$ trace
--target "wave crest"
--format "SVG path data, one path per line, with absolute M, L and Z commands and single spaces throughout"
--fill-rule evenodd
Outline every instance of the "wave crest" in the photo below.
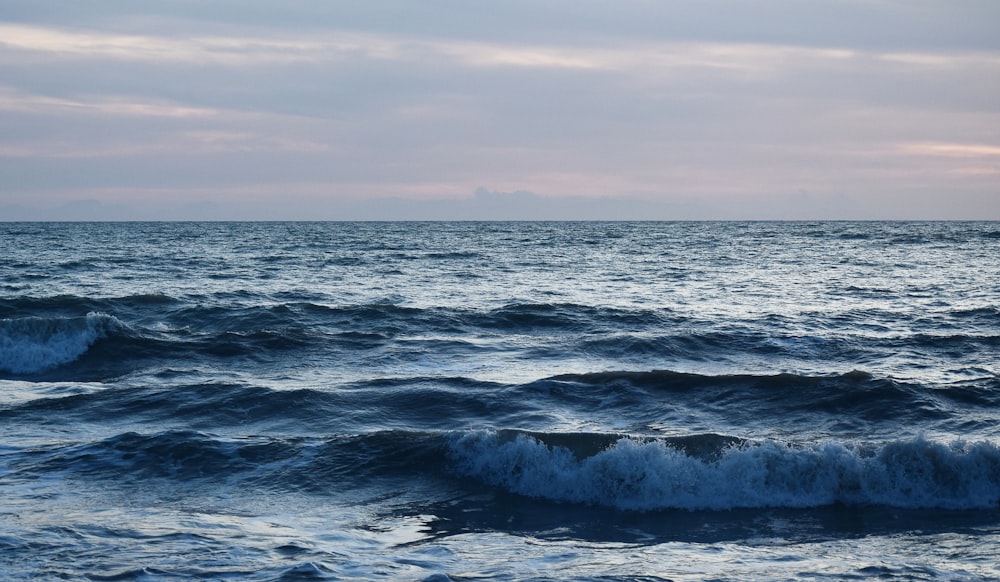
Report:
M 772 441 L 750 442 L 723 439 L 717 455 L 689 454 L 689 446 L 676 446 L 668 439 L 620 438 L 599 452 L 583 457 L 567 446 L 549 444 L 529 434 L 509 435 L 490 431 L 454 434 L 447 451 L 458 472 L 518 494 L 564 502 L 607 506 L 625 510 L 758 508 L 765 507 L 815 507 L 837 504 L 949 509 L 996 508 L 1000 499 L 1000 448 L 989 442 L 942 444 L 919 438 L 873 446 L 837 443 L 797 446 Z
M 126 325 L 115 317 L 104 313 L 92 312 L 83 317 L 31 317 L 0 319 L 0 371 L 15 374 L 28 374 L 42 371 L 72 362 L 81 356 L 98 340 L 129 329 Z

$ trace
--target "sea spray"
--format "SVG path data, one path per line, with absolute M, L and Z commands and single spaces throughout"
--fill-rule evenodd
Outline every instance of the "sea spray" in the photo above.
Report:
M 104 313 L 91 312 L 82 317 L 29 317 L 0 319 L 0 371 L 16 374 L 28 374 L 50 369 L 74 361 L 86 352 L 97 340 L 127 329 L 126 325 L 115 317 Z
M 448 451 L 457 472 L 519 494 L 556 501 L 607 506 L 625 510 L 762 508 L 767 507 L 805 508 L 836 504 L 955 509 L 995 508 L 1000 500 L 1000 449 L 994 443 L 954 441 L 946 444 L 918 438 L 875 445 L 835 442 L 797 446 L 772 440 L 723 445 L 715 458 L 689 454 L 666 439 L 621 438 L 600 452 L 581 458 L 566 446 L 548 444 L 533 436 L 522 433 L 511 438 L 491 430 L 452 434 Z

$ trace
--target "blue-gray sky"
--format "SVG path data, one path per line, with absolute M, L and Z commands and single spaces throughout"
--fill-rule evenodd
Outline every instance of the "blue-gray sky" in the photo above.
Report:
M 1000 219 L 1000 3 L 995 0 L 508 0 L 504 1 L 132 0 L 53 1 L 5 0 L 0 6 L 0 219 L 39 218 L 296 219 L 507 218 L 797 218 Z

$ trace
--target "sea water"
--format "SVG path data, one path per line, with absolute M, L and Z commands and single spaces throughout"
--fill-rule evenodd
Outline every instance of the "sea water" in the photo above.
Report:
M 0 580 L 493 580 L 1000 579 L 1000 223 L 792 222 L 794 223 L 0 223 Z

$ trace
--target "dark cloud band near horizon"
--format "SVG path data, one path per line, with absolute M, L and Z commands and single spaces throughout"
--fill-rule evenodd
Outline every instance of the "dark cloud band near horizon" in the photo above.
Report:
M 0 219 L 77 216 L 120 218 L 435 218 L 577 218 L 581 217 L 718 218 L 1000 219 L 1000 5 L 986 1 L 928 2 L 881 0 L 802 2 L 775 0 L 689 2 L 386 2 L 147 2 L 39 3 L 15 0 L 0 6 Z M 474 192 L 484 185 L 489 191 L 535 194 L 502 196 L 488 204 Z

